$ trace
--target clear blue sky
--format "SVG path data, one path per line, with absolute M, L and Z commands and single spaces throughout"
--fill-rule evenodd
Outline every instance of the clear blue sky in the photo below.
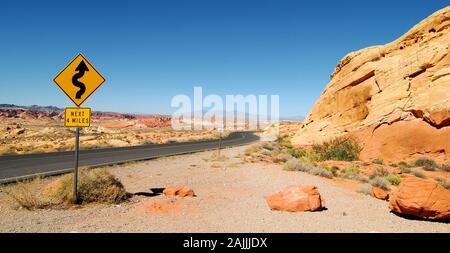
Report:
M 65 95 L 53 84 L 52 79 L 77 53 L 82 52 L 106 78 L 106 82 L 84 105 L 96 110 L 141 113 L 172 113 L 175 109 L 170 107 L 170 100 L 174 95 L 182 93 L 192 96 L 194 85 L 202 85 L 206 94 L 280 94 L 280 116 L 306 115 L 328 82 L 330 74 L 339 60 L 350 51 L 373 45 L 388 43 L 401 35 L 415 24 L 435 11 L 446 6 L 445 1 L 414 0 L 404 1 L 268 1 L 225 0 L 219 1 L 71 1 L 7 1 L 2 1 L 0 12 L 0 103 L 52 105 L 63 107 L 72 105 Z

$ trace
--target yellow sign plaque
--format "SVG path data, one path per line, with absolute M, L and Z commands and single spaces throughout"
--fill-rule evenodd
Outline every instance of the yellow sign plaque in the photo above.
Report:
M 79 54 L 54 78 L 54 81 L 69 98 L 74 102 L 76 106 L 81 106 L 82 103 L 104 83 L 105 79 L 83 55 Z
M 69 108 L 65 108 L 65 126 L 68 127 L 89 127 L 90 125 L 91 113 L 91 108 L 67 107 Z

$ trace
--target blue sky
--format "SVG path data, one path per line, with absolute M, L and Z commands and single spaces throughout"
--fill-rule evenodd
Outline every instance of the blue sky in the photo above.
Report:
M 83 53 L 108 81 L 82 105 L 91 107 L 95 110 L 140 113 L 157 113 L 170 114 L 176 109 L 170 107 L 171 98 L 178 94 L 193 95 L 193 86 L 202 85 L 204 94 L 244 94 L 280 94 L 280 113 L 283 117 L 306 115 L 328 82 L 330 75 L 338 61 L 349 52 L 372 45 L 385 44 L 397 38 L 418 22 L 446 5 L 443 1 L 415 0 L 403 1 L 244 1 L 225 0 L 221 1 L 57 1 L 2 1 L 0 12 L 0 103 L 55 105 L 61 107 L 72 106 L 71 102 L 53 83 L 52 78 L 79 53 Z

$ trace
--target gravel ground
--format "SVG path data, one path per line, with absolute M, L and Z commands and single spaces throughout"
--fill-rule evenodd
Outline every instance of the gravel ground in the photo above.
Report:
M 4 202 L 4 195 L 0 195 L 0 232 L 7 232 L 450 232 L 450 224 L 406 219 L 389 212 L 387 202 L 357 193 L 338 185 L 334 181 L 299 172 L 282 171 L 282 166 L 267 164 L 242 164 L 237 156 L 247 147 L 237 147 L 221 151 L 230 159 L 219 162 L 209 161 L 212 151 L 127 164 L 113 167 L 111 171 L 120 178 L 130 193 L 149 193 L 151 188 L 161 188 L 172 185 L 187 185 L 194 189 L 197 196 L 193 198 L 170 198 L 162 195 L 154 196 L 139 195 L 120 205 L 93 205 L 67 210 L 40 210 L 36 211 L 14 210 Z M 289 184 L 299 184 L 316 185 L 325 200 L 326 210 L 319 212 L 294 213 L 271 211 L 266 205 L 264 195 L 281 190 Z

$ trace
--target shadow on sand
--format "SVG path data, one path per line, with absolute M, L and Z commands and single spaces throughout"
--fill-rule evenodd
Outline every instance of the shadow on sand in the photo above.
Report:
M 150 188 L 150 192 L 139 192 L 132 194 L 135 196 L 140 196 L 153 197 L 158 196 L 162 194 L 165 188 Z
M 423 218 L 408 214 L 402 214 L 396 213 L 392 211 L 390 212 L 397 216 L 408 220 L 424 221 L 431 222 L 439 223 L 450 224 L 450 219 L 442 220 L 435 220 L 427 219 Z

